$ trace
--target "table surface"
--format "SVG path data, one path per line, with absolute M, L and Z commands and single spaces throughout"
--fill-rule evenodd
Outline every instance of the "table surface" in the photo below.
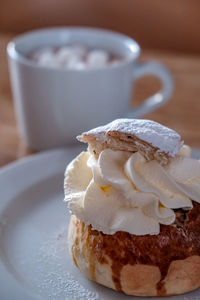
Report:
M 157 60 L 165 64 L 171 72 L 173 76 L 175 84 L 175 90 L 172 98 L 169 103 L 152 113 L 143 117 L 154 120 L 172 128 L 179 132 L 185 142 L 193 147 L 200 148 L 200 56 L 185 55 L 178 53 L 155 52 L 144 50 L 141 55 L 141 61 L 152 60 Z M 12 161 L 34 152 L 33 149 L 29 149 L 20 138 L 18 132 L 15 119 L 10 85 L 7 62 L 6 55 L 6 46 L 13 36 L 12 34 L 0 34 L 0 120 L 0 166 L 5 165 Z M 146 77 L 137 82 L 134 93 L 134 105 L 138 105 L 145 98 L 156 91 L 160 86 L 158 80 L 152 77 Z

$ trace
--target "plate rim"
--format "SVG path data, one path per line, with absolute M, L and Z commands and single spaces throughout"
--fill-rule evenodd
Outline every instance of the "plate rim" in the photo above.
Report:
M 0 216 L 1 217 L 6 207 L 13 198 L 17 196 L 17 194 L 21 192 L 28 187 L 26 185 L 32 185 L 41 180 L 52 176 L 52 172 L 58 173 L 64 170 L 70 157 L 70 159 L 80 152 L 80 146 L 74 146 L 66 148 L 59 148 L 41 152 L 18 160 L 10 163 L 0 169 L 0 189 L 3 190 L 3 194 L 2 201 L 0 201 Z M 1 286 L 0 295 L 4 299 L 14 299 L 19 300 L 23 299 L 30 300 L 43 299 L 40 295 L 29 289 L 25 286 L 12 275 L 7 268 L 2 258 L 2 250 L 0 246 L 0 278 Z M 16 176 L 16 181 L 15 183 L 19 188 L 16 193 L 15 189 L 8 191 L 8 183 L 6 187 L 5 183 L 13 180 Z M 4 225 L 0 217 L 0 238 L 1 240 L 1 232 L 6 225 Z M 34 174 L 37 169 L 41 170 L 35 178 Z M 22 170 L 25 177 L 17 176 Z M 33 173 L 30 173 L 30 167 L 34 167 Z M 42 168 L 47 164 L 48 164 L 48 168 Z M 26 172 L 28 176 L 26 176 Z

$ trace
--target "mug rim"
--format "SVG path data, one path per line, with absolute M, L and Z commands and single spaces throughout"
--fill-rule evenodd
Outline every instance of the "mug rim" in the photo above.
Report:
M 85 72 L 104 71 L 110 69 L 114 69 L 119 68 L 123 66 L 128 65 L 134 61 L 139 57 L 141 49 L 138 43 L 133 39 L 127 35 L 116 31 L 99 28 L 95 27 L 75 26 L 56 26 L 54 27 L 50 27 L 33 30 L 28 31 L 22 34 L 18 35 L 9 42 L 7 46 L 7 53 L 8 57 L 20 63 L 30 67 L 35 68 L 42 70 L 48 70 L 60 72 Z M 38 35 L 53 32 L 66 32 L 64 31 L 73 32 L 79 32 L 85 34 L 89 33 L 104 34 L 108 36 L 113 36 L 120 39 L 125 43 L 127 48 L 130 52 L 130 55 L 127 55 L 126 59 L 122 59 L 118 64 L 112 65 L 108 65 L 101 67 L 94 68 L 74 69 L 67 69 L 57 67 L 43 66 L 40 65 L 28 58 L 17 50 L 17 46 L 20 41 L 24 39 L 29 38 L 33 35 Z

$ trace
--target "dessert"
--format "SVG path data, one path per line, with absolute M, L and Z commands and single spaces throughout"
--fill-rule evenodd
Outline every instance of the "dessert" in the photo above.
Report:
M 88 144 L 88 152 L 83 152 L 68 165 L 65 175 L 65 199 L 72 214 L 70 223 L 68 240 L 71 253 L 75 264 L 85 276 L 103 285 L 130 295 L 143 296 L 166 296 L 180 294 L 200 287 L 200 161 L 190 158 L 191 152 L 190 147 L 184 145 L 179 134 L 165 126 L 149 120 L 125 119 L 118 119 L 106 125 L 93 129 L 78 136 L 78 140 Z

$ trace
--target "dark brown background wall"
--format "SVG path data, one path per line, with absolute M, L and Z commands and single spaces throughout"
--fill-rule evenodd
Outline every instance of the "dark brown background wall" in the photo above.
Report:
M 144 48 L 159 49 L 163 49 L 187 52 L 200 53 L 200 0 L 0 0 L 0 32 L 12 32 L 19 33 L 24 31 L 41 27 L 61 25 L 80 25 L 101 27 L 116 30 L 127 34 L 135 38 Z

